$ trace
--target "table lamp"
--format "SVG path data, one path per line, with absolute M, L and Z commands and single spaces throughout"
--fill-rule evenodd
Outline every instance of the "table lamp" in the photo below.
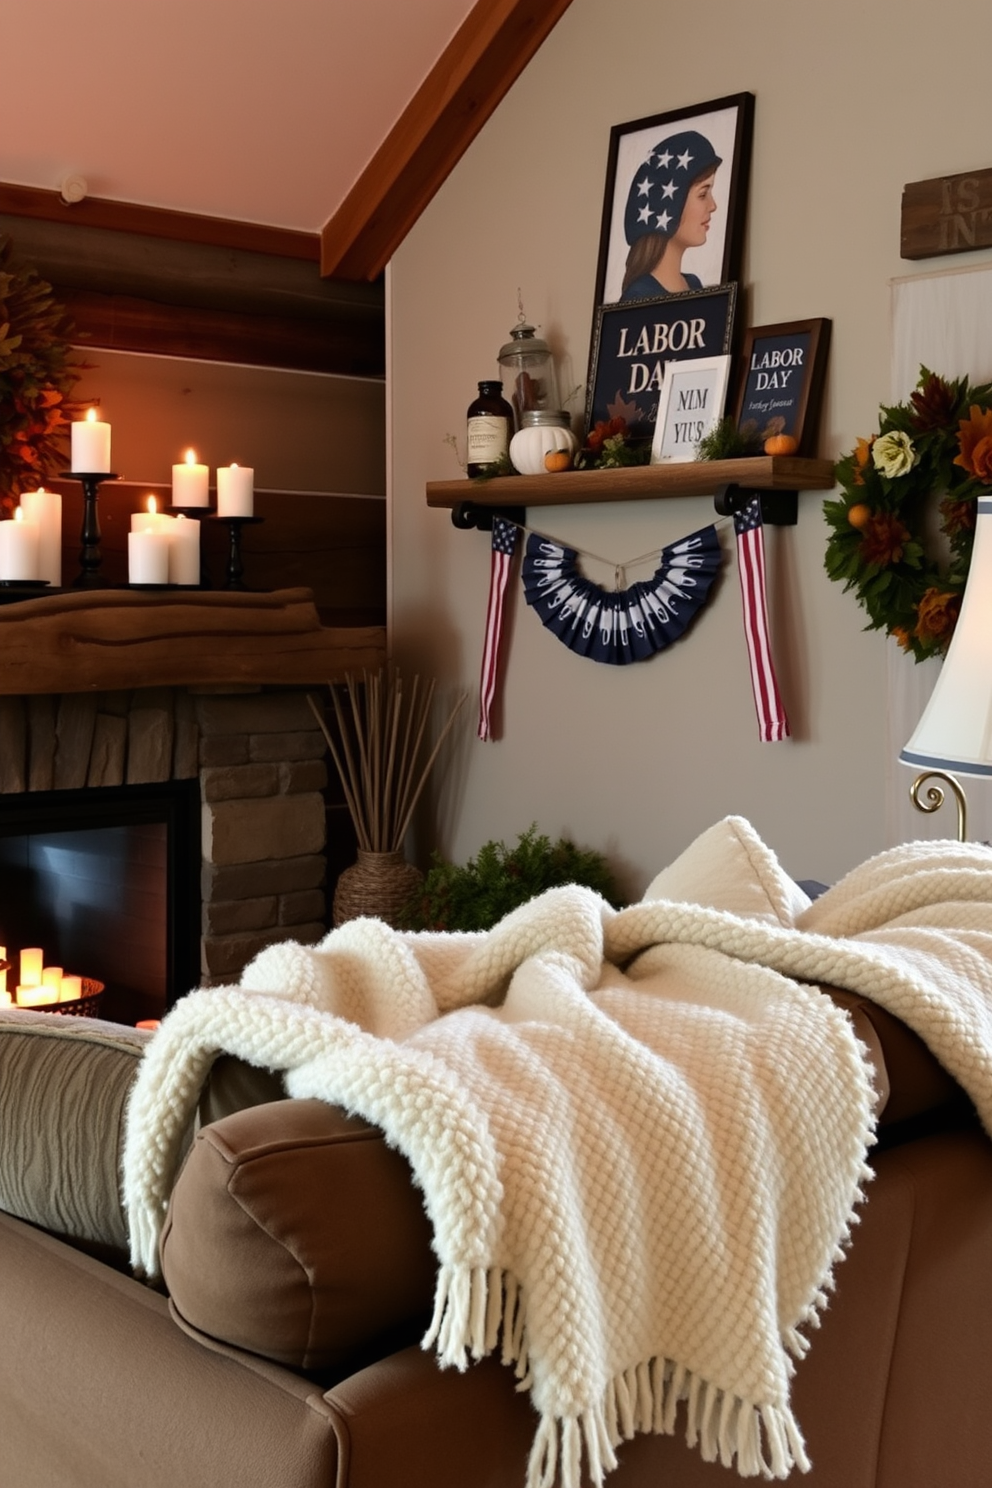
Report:
M 944 792 L 939 785 L 931 785 L 924 801 L 919 793 L 927 781 L 939 780 L 953 791 L 958 807 L 958 840 L 966 841 L 967 807 L 964 790 L 955 776 L 992 777 L 992 494 L 977 499 L 976 533 L 969 574 L 956 627 L 934 691 L 910 740 L 899 754 L 900 761 L 923 769 L 910 788 L 911 798 L 919 810 L 930 813 L 943 804 Z

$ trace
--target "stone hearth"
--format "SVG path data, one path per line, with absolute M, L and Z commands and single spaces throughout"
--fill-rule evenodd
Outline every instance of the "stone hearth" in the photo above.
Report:
M 144 784 L 199 777 L 202 808 L 202 911 L 201 964 L 204 986 L 236 980 L 245 964 L 267 944 L 290 938 L 309 943 L 321 938 L 326 929 L 326 745 L 302 689 L 154 688 L 132 690 L 0 697 L 0 794 Z

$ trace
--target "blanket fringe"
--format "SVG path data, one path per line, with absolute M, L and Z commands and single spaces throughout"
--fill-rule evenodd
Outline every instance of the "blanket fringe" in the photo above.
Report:
M 601 1488 L 606 1474 L 617 1466 L 615 1447 L 639 1432 L 675 1435 L 679 1403 L 685 1402 L 685 1437 L 688 1447 L 697 1448 L 704 1460 L 736 1468 L 739 1476 L 784 1479 L 795 1467 L 804 1472 L 810 1467 L 799 1428 L 789 1408 L 754 1404 L 726 1391 L 677 1362 L 659 1356 L 619 1371 L 606 1385 L 600 1402 L 573 1416 L 542 1415 L 529 1460 L 526 1488 L 581 1488 L 584 1459 L 589 1483 Z M 530 1387 L 524 1299 L 517 1279 L 499 1268 L 441 1266 L 438 1276 L 434 1315 L 421 1346 L 435 1348 L 440 1364 L 464 1370 L 470 1361 L 494 1352 L 501 1338 L 501 1362 L 514 1367 L 522 1388 Z M 790 1330 L 785 1342 L 798 1357 L 809 1347 L 797 1330 Z M 815 1299 L 816 1307 L 826 1301 L 822 1294 Z

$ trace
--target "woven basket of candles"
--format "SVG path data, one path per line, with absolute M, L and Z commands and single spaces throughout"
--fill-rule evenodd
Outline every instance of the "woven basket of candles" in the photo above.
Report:
M 39 1010 L 65 1015 L 96 1018 L 100 1016 L 100 1009 L 105 986 L 102 982 L 83 976 L 82 981 L 82 992 L 79 998 L 41 1006 Z

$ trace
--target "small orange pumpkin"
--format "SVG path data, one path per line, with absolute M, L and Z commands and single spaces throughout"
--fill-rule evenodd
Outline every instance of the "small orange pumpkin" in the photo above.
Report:
M 766 454 L 774 456 L 783 456 L 795 454 L 798 448 L 797 440 L 793 436 L 785 434 L 774 434 L 764 441 L 764 450 Z
M 872 513 L 868 505 L 864 503 L 858 503 L 851 506 L 847 513 L 847 519 L 850 525 L 858 530 L 865 528 L 871 519 Z
M 572 460 L 571 451 L 567 449 L 554 449 L 546 452 L 544 459 L 545 469 L 550 472 L 560 472 L 570 468 Z

